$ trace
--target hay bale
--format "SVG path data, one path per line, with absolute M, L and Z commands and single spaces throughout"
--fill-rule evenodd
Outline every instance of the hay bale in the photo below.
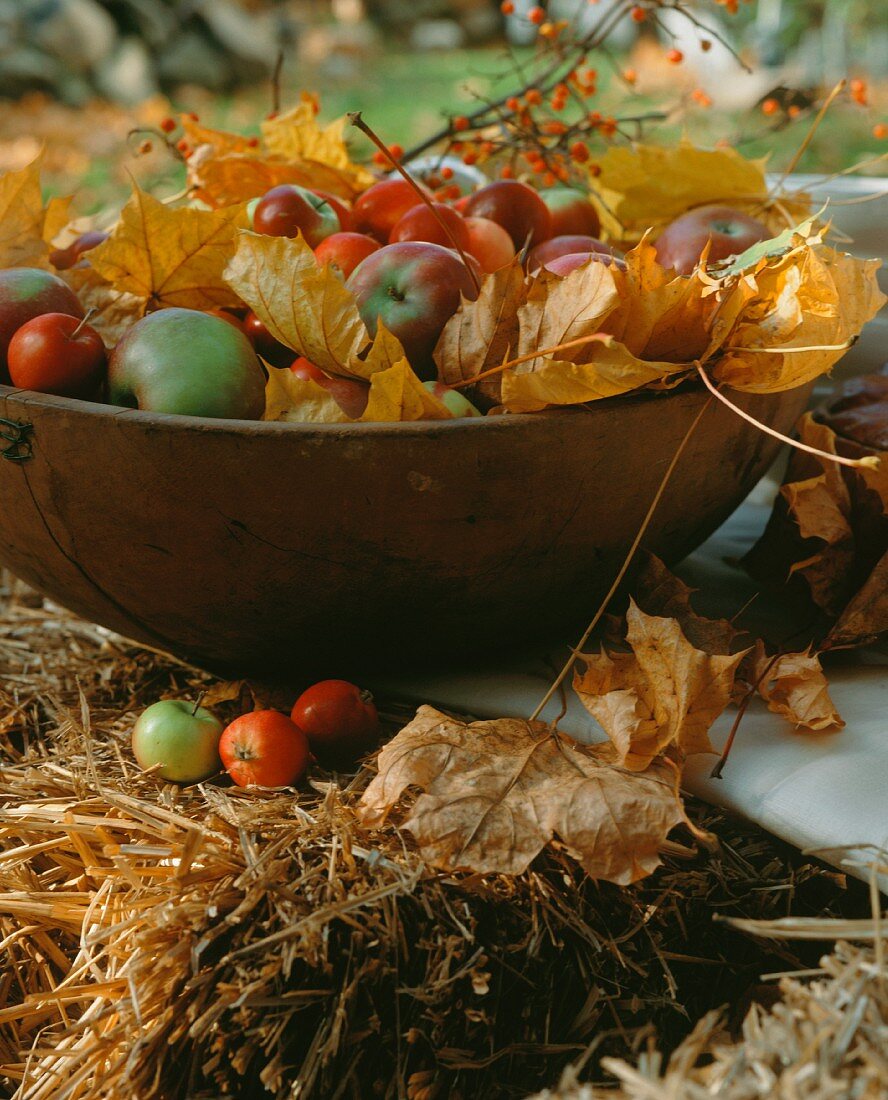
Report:
M 667 1050 L 685 1038 L 694 1020 L 718 1004 L 742 1002 L 764 970 L 809 966 L 810 947 L 759 943 L 711 914 L 771 920 L 792 911 L 855 916 L 866 911 L 865 890 L 720 812 L 694 805 L 693 817 L 720 838 L 710 852 L 673 842 L 660 872 L 630 890 L 591 882 L 556 848 L 520 877 L 441 874 L 425 866 L 396 826 L 372 832 L 360 824 L 353 810 L 371 772 L 340 778 L 317 772 L 304 792 L 247 793 L 214 781 L 184 790 L 138 772 L 128 748 L 134 714 L 161 695 L 194 696 L 211 677 L 85 624 L 10 583 L 0 597 L 0 935 L 9 962 L 0 978 L 0 1071 L 17 1100 L 88 1100 L 221 1097 L 516 1097 L 552 1081 L 581 1051 L 596 1074 L 602 1058 L 630 1057 L 652 1027 Z M 385 709 L 394 721 L 404 717 L 393 704 Z

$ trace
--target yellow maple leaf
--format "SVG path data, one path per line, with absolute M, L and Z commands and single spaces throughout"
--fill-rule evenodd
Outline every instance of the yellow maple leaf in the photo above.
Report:
M 605 209 L 604 226 L 617 238 L 638 238 L 649 229 L 662 227 L 693 207 L 716 202 L 731 204 L 739 200 L 764 202 L 768 194 L 764 171 L 765 162 L 748 160 L 732 149 L 706 150 L 684 141 L 675 146 L 663 147 L 640 144 L 627 147 L 613 146 L 596 162 L 600 171 L 594 183 Z
M 731 655 L 711 654 L 695 648 L 684 635 L 676 619 L 645 614 L 633 601 L 627 613 L 627 640 L 633 652 L 609 655 L 605 652 L 580 656 L 586 671 L 575 673 L 574 688 L 584 705 L 602 726 L 615 746 L 621 764 L 633 770 L 644 770 L 658 754 L 673 745 L 685 755 L 714 751 L 708 737 L 708 729 L 730 702 L 734 675 L 745 653 Z
M 47 211 L 43 201 L 40 179 L 42 154 L 22 169 L 9 171 L 0 176 L 0 268 L 39 266 L 45 266 L 48 250 L 45 234 Z
M 365 167 L 355 164 L 351 159 L 344 136 L 347 121 L 344 116 L 324 126 L 318 123 L 314 107 L 310 102 L 302 101 L 289 111 L 263 122 L 261 128 L 265 147 L 270 154 L 292 163 L 321 166 L 336 171 L 338 182 L 337 192 L 349 197 L 369 187 L 375 181 L 373 176 Z
M 289 368 L 279 369 L 268 366 L 268 379 L 266 387 L 266 407 L 263 419 L 270 421 L 280 421 L 302 423 L 347 423 L 349 419 L 330 392 L 313 380 L 299 379 Z
M 506 718 L 467 724 L 423 705 L 412 722 L 384 747 L 378 758 L 378 772 L 361 799 L 360 813 L 366 824 L 381 825 L 411 787 L 424 791 L 412 804 L 403 826 L 413 834 L 424 858 L 435 866 L 487 873 L 521 874 L 548 844 L 559 840 L 591 877 L 628 885 L 651 873 L 660 862 L 659 851 L 670 829 L 686 819 L 677 790 L 677 770 L 665 761 L 656 761 L 641 775 L 616 766 L 610 745 L 582 746 L 541 723 Z
M 423 386 L 405 358 L 391 366 L 375 372 L 370 379 L 370 391 L 367 407 L 361 418 L 362 422 L 384 422 L 433 419 L 452 419 L 452 413 Z
M 170 306 L 203 309 L 239 305 L 238 298 L 222 277 L 225 267 L 235 252 L 237 231 L 246 225 L 245 207 L 240 206 L 214 211 L 168 206 L 136 187 L 109 239 L 90 252 L 90 264 L 96 272 L 117 290 L 129 293 L 144 300 L 148 309 Z

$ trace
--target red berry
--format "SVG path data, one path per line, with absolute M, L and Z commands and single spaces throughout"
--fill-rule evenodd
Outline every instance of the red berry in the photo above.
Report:
M 631 19 L 637 23 L 643 23 L 647 18 L 647 13 L 644 8 L 637 6 L 631 9 Z
M 177 125 L 176 121 L 171 117 L 166 117 L 160 121 L 159 128 L 166 134 L 172 133 L 176 129 Z
M 452 123 L 452 127 L 454 131 L 460 132 L 468 130 L 470 127 L 470 120 L 464 115 L 454 116 Z
M 545 19 L 545 10 L 537 5 L 528 11 L 527 18 L 529 22 L 537 26 L 543 23 Z
M 767 116 L 773 115 L 779 111 L 779 104 L 777 100 L 773 98 L 768 98 L 761 103 L 761 112 Z
M 888 138 L 888 124 L 884 123 L 878 123 L 873 128 L 872 132 L 874 137 L 878 140 L 883 140 Z
M 514 4 L 511 0 L 503 0 L 500 6 L 501 13 L 507 16 L 513 14 L 515 9 Z
M 668 51 L 666 56 L 668 61 L 673 64 L 679 64 L 684 60 L 684 56 L 681 50 L 674 48 Z

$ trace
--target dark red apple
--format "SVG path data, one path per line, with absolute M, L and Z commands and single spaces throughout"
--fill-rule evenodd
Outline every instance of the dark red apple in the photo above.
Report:
M 279 369 L 289 366 L 293 357 L 293 351 L 273 337 L 265 325 L 255 313 L 250 310 L 243 320 L 243 331 L 259 356 L 269 364 Z
M 352 229 L 372 235 L 383 244 L 388 243 L 392 230 L 403 215 L 420 201 L 414 188 L 398 175 L 375 183 L 357 198 L 352 209 Z
M 696 267 L 707 243 L 711 241 L 707 263 L 713 263 L 741 253 L 758 242 L 768 239 L 773 235 L 766 225 L 751 216 L 725 205 L 707 205 L 692 210 L 680 216 L 667 226 L 655 243 L 659 263 L 666 269 L 673 269 L 680 275 L 689 275 Z
M 48 313 L 33 318 L 17 330 L 9 344 L 8 365 L 12 384 L 23 389 L 68 397 L 89 398 L 94 396 L 104 376 L 106 368 L 106 351 L 101 337 L 96 330 L 76 317 L 60 313 Z
M 338 217 L 341 231 L 350 231 L 351 227 L 351 208 L 345 199 L 326 191 L 318 189 L 312 189 L 315 195 L 326 201 L 332 208 Z
M 532 273 L 545 265 L 551 260 L 559 256 L 583 252 L 597 252 L 608 253 L 612 250 L 603 242 L 593 236 L 585 235 L 568 235 L 553 237 L 537 246 L 528 254 L 526 265 L 528 271 Z
M 301 233 L 308 245 L 314 249 L 327 237 L 340 230 L 339 218 L 330 203 L 313 192 L 293 184 L 285 184 L 272 188 L 263 195 L 253 213 L 253 227 L 256 232 L 267 235 L 294 238 Z
M 315 382 L 329 392 L 346 415 L 353 419 L 358 419 L 366 409 L 369 396 L 369 383 L 357 380 L 328 375 L 305 357 L 298 357 L 291 365 L 290 369 L 297 378 Z
M 360 313 L 371 335 L 375 334 L 379 319 L 400 340 L 412 367 L 421 378 L 434 378 L 436 374 L 432 353 L 444 326 L 459 306 L 461 296 L 474 301 L 478 292 L 470 273 L 457 253 L 436 244 L 409 241 L 385 246 L 362 262 L 349 279 L 347 285 L 356 298 Z
M 48 313 L 63 313 L 80 319 L 84 316 L 83 309 L 76 295 L 61 278 L 44 270 L 32 268 L 14 268 L 0 271 L 0 382 L 8 382 L 7 354 L 10 341 L 17 330 L 32 318 Z
M 600 231 L 600 219 L 596 209 L 584 192 L 565 186 L 558 186 L 541 190 L 540 195 L 552 214 L 552 236 L 573 235 L 585 235 L 596 237 Z
M 552 236 L 552 215 L 539 193 L 524 183 L 514 180 L 497 180 L 483 187 L 468 198 L 463 211 L 466 217 L 485 217 L 499 224 L 509 233 L 517 252 L 528 244 L 532 247 Z
M 390 237 L 390 244 L 405 241 L 422 241 L 439 244 L 446 248 L 454 248 L 457 244 L 464 252 L 469 248 L 469 234 L 464 218 L 451 207 L 441 202 L 432 203 L 430 207 L 420 202 L 405 213 L 393 228 Z
M 562 277 L 594 260 L 608 266 L 615 266 L 625 271 L 625 262 L 609 253 L 591 252 L 578 252 L 556 256 L 543 265 L 544 269 Z

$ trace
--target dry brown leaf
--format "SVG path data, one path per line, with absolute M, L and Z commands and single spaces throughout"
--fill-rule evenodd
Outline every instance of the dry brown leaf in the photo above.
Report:
M 644 770 L 658 754 L 673 746 L 685 755 L 714 751 L 708 736 L 709 728 L 730 702 L 734 675 L 744 655 L 713 655 L 697 649 L 687 640 L 676 619 L 647 615 L 632 601 L 627 614 L 627 641 L 632 650 L 631 654 L 584 654 L 579 658 L 585 665 L 585 672 L 575 672 L 574 687 L 584 706 L 601 725 L 615 746 L 621 764 L 633 770 Z
M 40 172 L 42 157 L 38 157 L 20 170 L 11 170 L 0 176 L 0 268 L 31 266 L 45 266 L 48 252 L 45 230 L 47 214 L 41 191 Z
M 518 310 L 525 294 L 526 278 L 522 265 L 517 259 L 484 278 L 478 298 L 474 301 L 463 300 L 456 313 L 445 326 L 435 350 L 435 358 L 442 380 L 451 386 L 507 361 L 517 346 L 519 333 Z M 466 390 L 467 396 L 485 408 L 501 402 L 501 376 L 495 375 Z
M 635 600 L 641 610 L 650 615 L 676 619 L 685 638 L 697 649 L 710 654 L 727 655 L 733 650 L 736 640 L 741 634 L 730 621 L 723 619 L 710 619 L 699 615 L 694 611 L 690 601 L 694 590 L 669 570 L 657 556 L 648 552 L 643 566 L 634 580 L 633 592 Z
M 829 687 L 818 656 L 809 651 L 768 656 L 762 643 L 758 642 L 752 654 L 751 666 L 748 676 L 771 711 L 785 718 L 795 726 L 815 731 L 842 729 L 845 724 L 838 713 L 829 695 Z
M 235 251 L 237 232 L 247 224 L 245 208 L 240 206 L 214 211 L 168 206 L 136 187 L 111 237 L 89 253 L 90 264 L 96 272 L 117 290 L 132 294 L 145 301 L 147 310 L 167 306 L 202 309 L 239 305 L 238 298 L 224 280 L 222 273 Z
M 85 311 L 92 311 L 89 324 L 97 330 L 107 347 L 113 347 L 129 327 L 144 316 L 146 304 L 145 299 L 113 288 L 96 273 L 91 266 L 71 268 L 58 273 L 76 293 Z
M 831 629 L 825 641 L 825 646 L 836 648 L 865 645 L 875 641 L 888 631 L 888 550 L 885 551 L 863 584 L 844 609 Z
M 375 372 L 392 365 L 395 340 L 389 332 L 377 337 L 379 346 L 373 355 L 368 355 L 372 342 L 358 311 L 355 299 L 329 265 L 319 269 L 312 251 L 301 237 L 296 239 L 241 233 L 236 252 L 226 271 L 227 284 L 259 317 L 277 339 L 328 373 L 369 379 Z
M 590 876 L 622 884 L 633 883 L 651 872 L 659 863 L 658 850 L 672 828 L 685 819 L 677 788 L 677 770 L 666 761 L 657 761 L 641 776 L 616 766 L 609 746 L 584 746 L 556 733 L 542 723 L 511 719 L 464 723 L 423 705 L 415 717 L 379 754 L 377 774 L 362 798 L 362 817 L 367 823 L 381 825 L 410 787 L 422 789 L 403 825 L 414 835 L 424 858 L 436 866 L 487 873 L 521 874 L 548 843 L 557 840 L 566 845 Z

